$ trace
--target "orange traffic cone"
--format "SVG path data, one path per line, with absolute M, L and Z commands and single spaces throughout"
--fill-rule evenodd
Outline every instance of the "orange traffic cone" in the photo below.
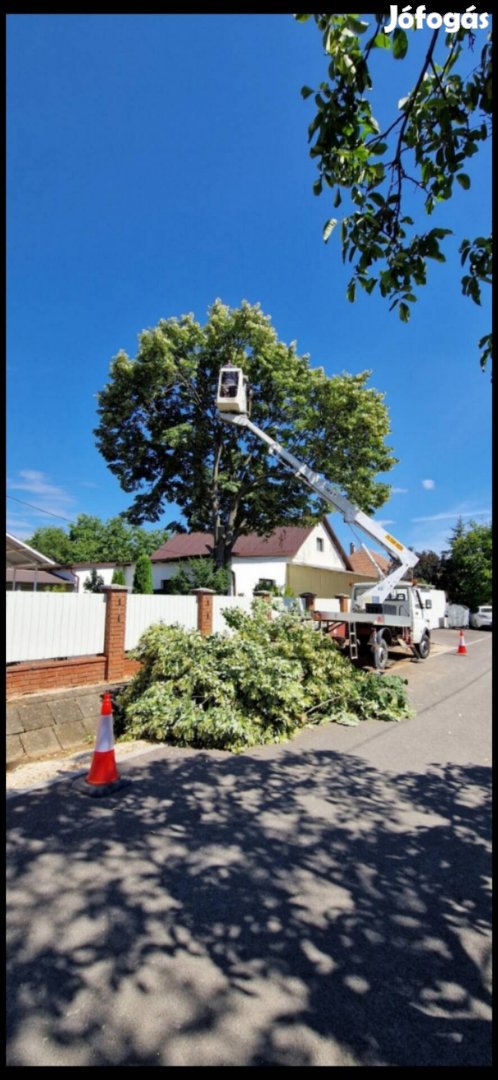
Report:
M 464 638 L 464 629 L 460 629 L 459 644 L 457 651 L 457 654 L 462 655 L 467 655 L 467 650 Z
M 89 773 L 86 778 L 87 783 L 96 785 L 112 783 L 119 779 L 114 753 L 113 734 L 112 702 L 110 692 L 105 692 L 103 699 L 99 724 L 97 731 L 96 742 Z
M 89 773 L 85 778 L 83 784 L 77 784 L 80 790 L 92 795 L 102 795 L 116 790 L 130 782 L 126 779 L 121 779 L 116 766 L 114 750 L 113 731 L 112 701 L 110 692 L 104 692 L 103 699 L 95 746 Z

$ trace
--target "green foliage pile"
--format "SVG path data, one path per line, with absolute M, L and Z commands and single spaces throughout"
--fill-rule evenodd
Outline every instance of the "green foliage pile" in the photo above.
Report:
M 250 615 L 236 609 L 224 613 L 233 635 L 206 636 L 174 626 L 152 626 L 146 631 L 133 655 L 143 663 L 140 672 L 119 696 L 118 705 L 124 721 L 124 732 L 129 738 L 144 737 L 197 748 L 213 748 L 239 752 L 251 746 L 284 741 L 306 725 L 331 722 L 353 725 L 364 719 L 399 720 L 411 714 L 402 679 L 357 671 L 339 652 L 336 646 L 302 619 L 297 611 L 283 612 L 270 621 L 267 603 L 255 600 Z

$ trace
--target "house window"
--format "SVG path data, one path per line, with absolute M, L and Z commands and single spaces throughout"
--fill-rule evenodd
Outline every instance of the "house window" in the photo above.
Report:
M 324 542 L 323 538 L 317 536 L 316 541 L 316 545 L 317 551 L 322 552 L 323 552 L 324 548 Z
M 254 592 L 260 591 L 264 591 L 272 593 L 276 590 L 276 583 L 274 579 L 260 578 L 257 583 L 254 589 Z

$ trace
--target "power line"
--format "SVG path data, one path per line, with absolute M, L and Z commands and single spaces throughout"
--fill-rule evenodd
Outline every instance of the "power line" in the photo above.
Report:
M 48 515 L 60 520 L 66 521 L 70 524 L 75 524 L 74 520 L 65 518 L 61 515 L 58 515 L 20 499 L 7 495 L 6 498 L 21 504 L 32 508 L 40 512 Z

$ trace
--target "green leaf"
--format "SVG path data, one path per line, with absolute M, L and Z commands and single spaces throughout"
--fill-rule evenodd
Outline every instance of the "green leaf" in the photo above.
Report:
M 353 30 L 355 34 L 363 34 L 368 28 L 369 24 L 360 20 L 360 19 L 348 15 L 346 19 L 346 25 L 349 29 Z
M 398 309 L 400 318 L 403 322 L 407 323 L 410 318 L 410 310 L 409 306 L 405 303 L 401 302 Z
M 391 40 L 390 35 L 383 32 L 380 32 L 374 37 L 373 42 L 373 46 L 377 48 L 390 49 L 391 47 Z
M 339 189 L 337 189 L 337 190 L 334 201 L 334 208 L 338 208 L 342 201 L 341 194 Z
M 468 190 L 471 186 L 471 182 L 470 178 L 467 174 L 463 173 L 456 174 L 456 179 L 464 190 Z
M 303 23 L 310 19 L 311 18 L 311 14 L 294 14 L 294 17 L 296 21 Z
M 323 239 L 326 244 L 330 236 L 337 224 L 337 219 L 331 218 L 325 224 L 323 231 Z
M 379 142 L 374 144 L 369 148 L 371 154 L 378 155 L 385 153 L 387 149 L 387 143 L 383 142 Z
M 303 99 L 305 99 L 312 95 L 315 92 L 308 86 L 303 86 L 300 92 Z
M 408 39 L 405 31 L 399 28 L 395 28 L 393 35 L 393 54 L 395 59 L 403 59 L 407 53 L 408 47 Z
M 352 303 L 355 299 L 355 282 L 353 281 L 349 283 L 346 294 L 348 301 Z

